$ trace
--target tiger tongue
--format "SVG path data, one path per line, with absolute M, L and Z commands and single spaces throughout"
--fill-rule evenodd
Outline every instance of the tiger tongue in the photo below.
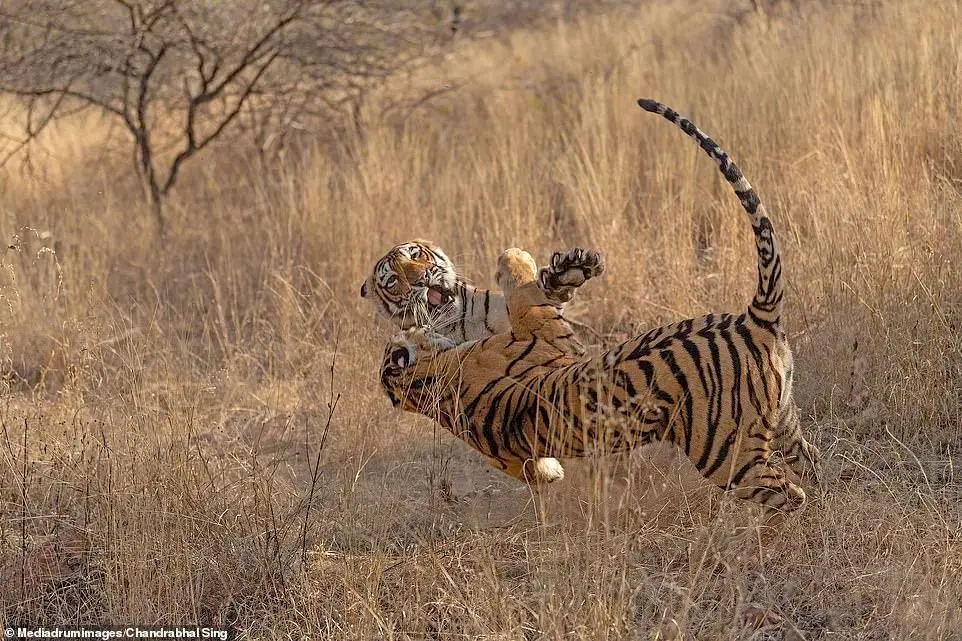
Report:
M 427 296 L 428 297 L 428 301 L 431 306 L 439 306 L 442 302 L 443 298 L 443 294 L 438 290 L 434 288 L 429 288 Z

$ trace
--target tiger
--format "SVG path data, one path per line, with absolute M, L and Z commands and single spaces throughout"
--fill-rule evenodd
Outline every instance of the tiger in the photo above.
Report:
M 474 287 L 459 275 L 452 261 L 440 247 L 427 240 L 414 240 L 396 245 L 377 261 L 371 273 L 361 285 L 360 296 L 375 304 L 380 314 L 392 320 L 401 329 L 428 327 L 457 343 L 481 339 L 510 330 L 506 301 L 501 291 Z M 597 274 L 604 270 L 603 263 L 586 264 L 577 249 L 553 255 L 541 285 L 549 290 L 547 296 L 563 304 L 571 301 L 575 288 L 566 285 L 561 281 L 572 265 L 578 263 Z M 581 334 L 594 333 L 591 328 L 569 319 Z M 600 255 L 594 254 L 589 259 L 601 261 Z
M 739 314 L 713 313 L 655 328 L 593 357 L 575 358 L 570 353 L 571 326 L 538 285 L 540 277 L 529 254 L 516 248 L 499 256 L 497 279 L 506 297 L 511 330 L 488 338 L 458 345 L 424 328 L 412 328 L 395 335 L 386 348 L 379 381 L 394 406 L 432 418 L 480 452 L 494 466 L 525 482 L 543 457 L 570 458 L 625 451 L 657 441 L 672 443 L 684 452 L 704 478 L 737 497 L 761 504 L 767 512 L 788 513 L 807 501 L 805 490 L 789 478 L 785 465 L 803 481 L 821 482 L 820 452 L 801 433 L 799 411 L 792 395 L 793 361 L 783 324 L 784 283 L 780 250 L 771 221 L 756 192 L 724 150 L 686 118 L 659 102 L 643 98 L 638 103 L 644 110 L 663 116 L 692 138 L 715 161 L 748 215 L 754 232 L 757 258 L 757 286 L 748 308 Z
M 448 346 L 485 338 L 510 329 L 506 299 L 501 291 L 476 288 L 463 279 L 442 249 L 429 241 L 414 240 L 394 246 L 377 262 L 372 273 L 361 286 L 361 298 L 374 298 L 380 312 L 394 321 L 403 329 L 427 328 Z M 588 280 L 603 273 L 605 267 L 603 256 L 576 248 L 566 253 L 554 252 L 546 269 L 540 272 L 539 286 L 547 298 L 560 308 L 572 300 L 575 289 Z M 530 469 L 519 472 L 521 477 L 532 483 L 550 483 L 564 478 L 564 468 L 555 458 L 540 458 Z M 574 357 L 585 354 L 585 345 L 573 334 L 565 349 Z M 584 326 L 569 320 L 581 330 Z

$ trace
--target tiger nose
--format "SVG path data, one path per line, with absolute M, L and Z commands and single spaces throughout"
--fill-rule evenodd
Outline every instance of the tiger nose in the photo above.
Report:
M 367 284 L 365 281 L 361 286 L 360 291 L 360 295 L 363 299 L 367 296 Z

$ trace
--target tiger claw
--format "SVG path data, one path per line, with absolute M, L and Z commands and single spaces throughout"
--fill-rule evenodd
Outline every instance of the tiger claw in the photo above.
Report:
M 542 268 L 539 273 L 539 283 L 547 295 L 567 303 L 574 295 L 574 289 L 583 285 L 586 281 L 603 273 L 605 268 L 603 256 L 595 250 L 579 248 L 575 248 L 565 252 L 555 252 L 551 257 L 548 267 Z

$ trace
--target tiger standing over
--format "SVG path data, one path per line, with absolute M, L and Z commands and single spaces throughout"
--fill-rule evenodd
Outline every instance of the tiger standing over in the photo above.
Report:
M 798 476 L 819 481 L 819 451 L 803 437 L 792 392 L 793 363 L 782 321 L 784 286 L 779 248 L 769 217 L 753 188 L 723 150 L 689 121 L 661 103 L 641 99 L 640 106 L 675 123 L 712 157 L 734 190 L 751 221 L 756 243 L 758 280 L 754 297 L 742 314 L 711 314 L 661 327 L 623 343 L 594 358 L 575 360 L 565 351 L 572 329 L 538 285 L 540 278 L 529 255 L 521 250 L 508 250 L 499 258 L 498 279 L 508 302 L 511 331 L 454 347 L 452 341 L 419 327 L 400 334 L 387 346 L 380 382 L 395 406 L 432 417 L 507 473 L 524 480 L 525 466 L 544 457 L 573 457 L 626 450 L 658 440 L 670 442 L 681 448 L 702 475 L 722 488 L 773 510 L 792 511 L 805 502 L 806 494 L 771 457 L 774 447 Z

